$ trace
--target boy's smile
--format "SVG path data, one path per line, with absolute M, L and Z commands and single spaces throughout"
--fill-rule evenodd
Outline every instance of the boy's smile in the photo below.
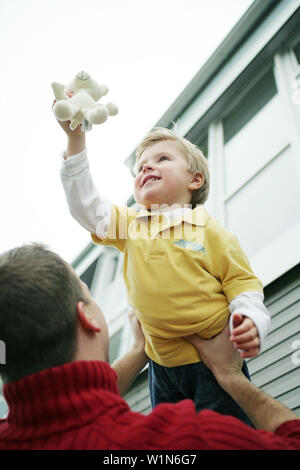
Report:
M 158 142 L 145 149 L 137 163 L 137 174 L 134 184 L 134 193 L 136 201 L 140 204 L 145 206 L 149 209 L 152 204 L 167 204 L 169 205 L 178 204 L 182 205 L 191 203 L 192 191 L 190 184 L 193 179 L 192 175 L 187 168 L 187 163 L 183 155 L 176 142 L 168 140 Z
M 144 176 L 143 180 L 142 178 L 141 187 L 148 185 L 154 182 L 161 180 L 161 177 L 156 176 L 151 174 L 147 174 L 149 175 Z

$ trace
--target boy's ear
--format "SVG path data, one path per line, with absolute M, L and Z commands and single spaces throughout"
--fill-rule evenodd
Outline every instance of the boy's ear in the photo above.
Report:
M 100 326 L 99 325 L 95 318 L 85 312 L 85 307 L 84 303 L 85 302 L 79 301 L 77 305 L 77 315 L 80 323 L 82 327 L 86 330 L 88 330 L 96 332 L 101 332 Z
M 192 179 L 189 185 L 189 189 L 192 191 L 194 191 L 200 189 L 204 183 L 204 177 L 202 173 L 198 172 L 192 174 Z

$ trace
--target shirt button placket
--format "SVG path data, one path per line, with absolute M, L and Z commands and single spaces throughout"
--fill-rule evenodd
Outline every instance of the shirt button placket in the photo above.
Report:
M 153 251 L 153 245 L 156 238 L 160 231 L 160 229 L 162 217 L 161 215 L 153 215 L 150 219 L 149 238 L 148 250 L 147 255 L 147 261 L 151 255 Z

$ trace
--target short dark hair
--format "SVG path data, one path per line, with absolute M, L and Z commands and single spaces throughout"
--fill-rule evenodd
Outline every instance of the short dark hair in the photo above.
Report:
M 6 352 L 5 364 L 0 365 L 0 374 L 4 382 L 11 382 L 33 373 L 55 366 L 70 362 L 73 358 L 76 350 L 77 332 L 76 307 L 79 300 L 89 303 L 83 294 L 79 280 L 66 263 L 56 254 L 40 244 L 27 244 L 0 255 L 0 339 L 5 342 Z

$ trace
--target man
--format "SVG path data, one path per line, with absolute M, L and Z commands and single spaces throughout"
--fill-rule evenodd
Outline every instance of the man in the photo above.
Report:
M 121 396 L 147 361 L 144 351 L 144 343 L 137 323 L 133 323 L 135 328 L 135 346 L 111 368 L 108 363 L 108 331 L 102 312 L 91 297 L 87 286 L 80 281 L 73 270 L 57 255 L 39 245 L 28 245 L 10 251 L 0 257 L 0 335 L 6 346 L 7 355 L 6 364 L 0 366 L 0 373 L 5 383 L 4 394 L 9 406 L 8 418 L 0 421 L 0 449 L 142 449 L 146 450 L 199 449 L 300 449 L 300 420 L 295 414 L 250 383 L 241 372 L 239 354 L 233 348 L 224 332 L 211 341 L 199 341 L 194 337 L 188 339 L 199 349 L 201 356 L 223 388 L 242 406 L 253 423 L 264 430 L 254 430 L 233 417 L 220 415 L 210 410 L 205 410 L 197 414 L 192 400 L 185 400 L 176 404 L 160 404 L 147 416 L 132 412 Z

